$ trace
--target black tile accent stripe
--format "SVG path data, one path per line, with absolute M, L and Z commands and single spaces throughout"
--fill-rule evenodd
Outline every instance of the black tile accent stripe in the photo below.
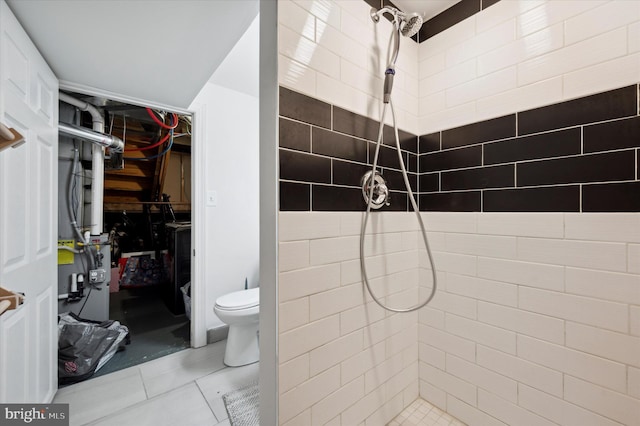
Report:
M 640 212 L 640 141 L 639 84 L 582 98 L 420 136 L 401 131 L 403 152 L 412 189 L 419 197 L 420 209 L 424 211 L 567 212 Z M 281 210 L 362 211 L 366 207 L 361 195 L 360 182 L 362 175 L 371 169 L 378 126 L 376 121 L 289 90 L 285 96 L 292 103 L 280 119 L 280 142 Z M 395 148 L 382 144 L 378 162 L 380 171 L 386 179 L 393 195 L 391 204 L 382 210 L 411 211 Z M 333 120 L 319 119 L 328 111 Z M 394 133 L 386 127 L 385 136 Z
M 525 111 L 518 114 L 518 135 L 523 135 L 567 127 L 626 117 L 631 117 L 637 115 L 637 85 L 627 87 L 552 105 Z
M 279 115 L 286 117 L 291 118 L 308 123 L 327 128 L 331 128 L 331 106 L 326 103 L 283 87 L 280 87 L 279 106 Z

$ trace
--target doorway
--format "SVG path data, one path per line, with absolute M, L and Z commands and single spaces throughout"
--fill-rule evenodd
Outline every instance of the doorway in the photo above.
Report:
M 106 149 L 104 172 L 104 187 L 102 207 L 104 223 L 96 247 L 95 270 L 89 270 L 86 256 L 78 255 L 70 262 L 59 264 L 59 313 L 71 312 L 82 318 L 95 321 L 116 320 L 129 329 L 130 341 L 96 372 L 95 376 L 107 374 L 191 347 L 191 245 L 192 177 L 191 168 L 192 114 L 147 107 L 104 97 L 71 92 L 65 92 L 69 96 L 95 106 L 105 118 L 104 132 L 121 139 L 125 146 L 124 154 Z M 76 138 L 60 135 L 59 180 L 69 185 L 61 185 L 59 200 L 59 241 L 69 241 L 69 223 L 75 222 L 83 229 L 93 222 L 90 214 L 92 197 L 90 193 L 94 178 L 91 173 L 91 144 Z M 59 121 L 91 129 L 91 115 L 61 101 Z M 81 286 L 77 284 L 79 277 L 92 275 L 97 270 L 103 285 L 96 285 L 83 278 Z M 69 286 L 74 281 L 74 293 Z

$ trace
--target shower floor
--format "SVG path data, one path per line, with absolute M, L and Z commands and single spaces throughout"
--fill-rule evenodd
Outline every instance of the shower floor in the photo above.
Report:
M 424 400 L 419 397 L 386 426 L 464 426 L 465 424 Z

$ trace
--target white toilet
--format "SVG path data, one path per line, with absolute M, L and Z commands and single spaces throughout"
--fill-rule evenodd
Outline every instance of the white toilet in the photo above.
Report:
M 229 329 L 224 359 L 224 364 L 231 367 L 243 366 L 259 361 L 258 333 L 259 319 L 259 288 L 253 288 L 223 295 L 216 300 L 214 311 L 221 321 L 229 325 Z

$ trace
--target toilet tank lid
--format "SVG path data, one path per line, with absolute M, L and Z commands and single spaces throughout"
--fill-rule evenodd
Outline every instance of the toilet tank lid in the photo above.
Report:
M 216 306 L 229 309 L 239 309 L 251 307 L 259 305 L 259 288 L 254 288 L 230 293 L 219 297 L 216 301 Z

